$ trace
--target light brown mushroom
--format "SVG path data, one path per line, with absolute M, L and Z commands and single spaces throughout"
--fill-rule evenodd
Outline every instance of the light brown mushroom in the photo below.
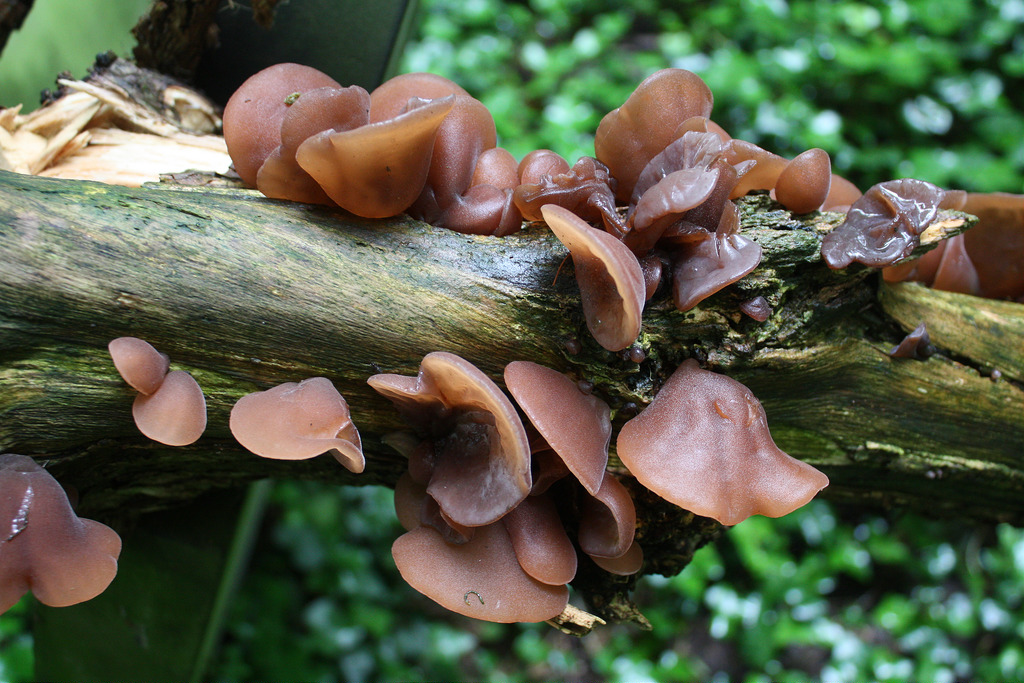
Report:
M 447 544 L 437 531 L 428 527 L 420 527 L 399 537 L 392 546 L 392 554 L 400 573 L 409 585 L 447 609 L 473 618 L 500 623 L 545 621 L 560 614 L 568 602 L 568 588 L 564 585 L 547 585 L 529 576 L 520 565 L 504 524 L 492 524 L 477 529 L 475 536 L 465 544 L 457 545 Z
M 641 546 L 634 540 L 627 551 L 621 556 L 613 558 L 606 558 L 593 555 L 589 557 L 602 569 L 612 574 L 623 576 L 629 576 L 638 573 L 643 565 L 644 556 Z
M 548 495 L 529 496 L 501 520 L 505 527 L 520 565 L 525 572 L 542 583 L 555 586 L 568 584 L 575 575 L 577 567 L 576 551 L 563 526 L 554 503 Z
M 684 362 L 671 376 L 647 408 L 624 425 L 617 439 L 618 456 L 639 482 L 663 498 L 698 515 L 713 518 L 726 525 L 734 525 L 755 513 L 777 518 L 805 504 L 828 483 L 828 478 L 815 468 L 786 454 L 775 445 L 770 435 L 764 410 L 748 389 L 733 379 L 700 368 L 694 359 Z
M 427 491 L 438 503 L 447 518 L 462 526 L 483 526 L 497 521 L 529 494 L 532 484 L 529 441 L 515 408 L 492 380 L 465 359 L 447 352 L 433 352 L 423 357 L 417 377 L 388 374 L 374 375 L 368 379 L 369 385 L 392 402 L 425 445 L 421 476 L 429 477 Z
M 827 152 L 819 148 L 811 148 L 793 158 L 779 174 L 774 188 L 776 199 L 790 211 L 796 214 L 805 214 L 820 208 L 828 197 L 832 178 L 830 157 Z
M 115 366 L 122 378 L 137 391 L 148 395 L 154 393 L 163 381 L 169 369 L 169 359 L 167 355 L 159 352 L 149 343 L 135 337 L 120 337 L 109 342 L 108 349 Z
M 606 472 L 599 490 L 593 495 L 586 496 L 582 504 L 578 537 L 580 549 L 592 557 L 617 558 L 625 554 L 633 543 L 636 525 L 636 514 L 635 507 L 629 492 L 622 483 L 611 474 Z
M 299 460 L 308 459 L 329 451 L 334 458 L 352 472 L 361 473 L 366 465 L 359 434 L 352 420 L 348 404 L 328 378 L 314 376 L 298 383 L 290 382 L 281 384 L 265 391 L 252 393 L 240 398 L 230 412 L 229 425 L 231 432 L 243 447 L 261 457 L 286 460 Z
M 514 361 L 505 367 L 504 376 L 506 387 L 545 441 L 558 455 L 572 473 L 591 494 L 596 493 L 601 486 L 608 460 L 608 450 L 611 434 L 610 409 L 606 403 L 594 395 L 583 393 L 575 382 L 558 371 L 527 361 Z
M 184 446 L 195 442 L 202 435 L 207 423 L 206 403 L 201 388 L 192 376 L 185 371 L 175 370 L 167 374 L 157 391 L 150 395 L 139 394 L 133 403 L 132 411 L 135 422 L 140 431 L 150 439 L 172 446 Z
M 78 517 L 73 511 L 66 494 L 57 481 L 31 458 L 23 455 L 0 454 L 0 545 L 0 614 L 10 608 L 29 590 L 44 604 L 54 607 L 64 607 L 92 599 L 104 591 L 116 575 L 121 542 L 117 533 L 102 523 Z
M 646 289 L 642 270 L 636 257 L 624 244 L 607 233 L 593 228 L 573 213 L 557 205 L 545 205 L 540 210 L 550 229 L 567 248 L 572 256 L 584 313 L 588 328 L 601 346 L 611 351 L 618 351 L 630 346 L 640 332 L 642 311 L 646 298 Z

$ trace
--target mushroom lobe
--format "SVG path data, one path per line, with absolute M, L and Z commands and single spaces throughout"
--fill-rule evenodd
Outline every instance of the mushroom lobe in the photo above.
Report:
M 550 229 L 567 248 L 573 260 L 584 313 L 588 328 L 601 346 L 610 351 L 619 351 L 630 345 L 640 333 L 642 311 L 646 298 L 646 289 L 642 270 L 636 256 L 624 244 L 607 233 L 593 228 L 573 213 L 557 205 L 543 205 L 541 212 Z
M 358 432 L 351 419 L 349 408 L 346 401 L 326 377 L 313 377 L 297 383 L 291 382 L 281 384 L 265 391 L 252 393 L 240 398 L 230 412 L 229 425 L 231 432 L 243 447 L 261 457 L 286 460 L 308 459 L 329 451 L 343 465 L 351 471 L 358 473 L 363 471 L 365 463 Z
M 888 266 L 910 255 L 920 242 L 920 234 L 934 221 L 944 194 L 942 189 L 925 181 L 910 179 L 900 179 L 876 184 L 852 204 L 844 222 L 823 237 L 820 254 L 831 269 L 844 268 L 855 261 L 874 267 Z
M 189 445 L 197 440 L 206 428 L 207 420 L 205 399 L 201 389 L 193 377 L 187 372 L 176 370 L 167 374 L 157 391 L 151 395 L 139 394 L 133 403 L 132 412 L 137 426 L 144 435 L 151 439 L 168 445 L 179 446 Z
M 554 503 L 548 495 L 529 496 L 501 520 L 506 529 L 520 565 L 525 572 L 538 581 L 550 585 L 565 585 L 574 578 L 577 567 L 576 551 L 563 526 Z
M 109 342 L 108 349 L 117 370 L 124 380 L 136 390 L 143 394 L 152 394 L 158 389 L 169 369 L 169 359 L 167 355 L 159 352 L 149 343 L 135 337 L 120 337 Z
M 438 502 L 444 517 L 462 526 L 482 526 L 497 521 L 529 494 L 532 484 L 529 441 L 515 408 L 493 381 L 465 359 L 447 352 L 432 352 L 423 358 L 416 378 L 385 374 L 373 376 L 367 381 L 373 388 L 393 402 L 421 439 L 427 441 L 429 456 L 427 492 Z
M 564 585 L 553 586 L 542 583 L 527 575 L 520 566 L 508 534 L 503 524 L 492 524 L 478 529 L 473 538 L 461 545 L 449 545 L 435 529 L 421 527 L 400 536 L 392 545 L 392 554 L 400 573 L 409 585 L 447 609 L 473 618 L 500 623 L 543 621 L 558 616 L 568 603 L 568 588 Z
M 606 472 L 601 486 L 597 493 L 586 498 L 583 503 L 578 538 L 580 548 L 591 557 L 615 558 L 624 555 L 633 543 L 636 524 L 636 511 L 631 497 L 626 487 L 612 475 Z
M 527 361 L 514 361 L 506 366 L 504 373 L 506 386 L 543 438 L 587 490 L 594 495 L 600 487 L 607 464 L 611 432 L 610 409 L 606 403 L 596 396 L 584 394 L 575 382 L 555 370 Z
M 117 533 L 101 523 L 77 517 L 71 507 L 66 494 L 58 482 L 30 457 L 6 453 L 0 456 L 0 584 L 0 614 L 10 608 L 29 590 L 44 604 L 60 608 L 88 600 L 104 591 L 116 574 L 121 541 Z
M 695 514 L 713 518 L 726 525 L 734 525 L 755 513 L 777 518 L 805 504 L 829 483 L 827 477 L 813 467 L 786 454 L 775 445 L 769 432 L 763 408 L 746 387 L 732 379 L 700 368 L 695 360 L 689 359 L 677 369 L 645 411 L 622 426 L 617 443 L 619 457 L 639 482 L 663 498 Z

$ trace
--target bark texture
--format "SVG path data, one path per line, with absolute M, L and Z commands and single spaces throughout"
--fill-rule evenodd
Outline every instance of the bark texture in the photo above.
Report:
M 832 482 L 822 496 L 873 507 L 899 505 L 929 512 L 1020 523 L 1024 515 L 1024 306 L 932 291 L 915 285 L 888 287 L 869 269 L 828 270 L 818 255 L 821 235 L 842 220 L 838 213 L 794 217 L 760 194 L 742 200 L 743 232 L 763 245 L 764 259 L 755 272 L 687 313 L 679 313 L 663 291 L 648 303 L 639 344 L 647 357 L 639 364 L 600 348 L 587 333 L 567 252 L 542 225 L 507 238 L 465 236 L 403 218 L 372 222 L 320 207 L 267 200 L 250 191 L 129 188 L 0 173 L 0 452 L 25 453 L 45 461 L 60 481 L 78 490 L 82 514 L 107 520 L 173 505 L 208 491 L 268 476 L 319 478 L 332 482 L 393 484 L 405 462 L 380 439 L 403 426 L 389 404 L 364 382 L 374 372 L 414 374 L 422 355 L 439 349 L 462 355 L 497 380 L 510 360 L 532 360 L 589 382 L 612 407 L 616 428 L 649 402 L 667 376 L 687 356 L 744 382 L 762 402 L 779 447 L 827 472 Z M 347 398 L 367 452 L 367 471 L 357 478 L 327 456 L 304 462 L 276 462 L 252 456 L 234 442 L 227 428 L 230 406 L 245 393 L 312 376 L 327 376 Z M 207 395 L 210 427 L 192 447 L 173 448 L 147 441 L 133 426 L 130 409 L 134 394 L 113 369 L 105 344 L 123 334 L 145 338 L 195 376 Z M 636 496 L 646 572 L 674 574 L 721 528 L 648 496 L 626 477 Z M 611 616 L 631 616 L 621 594 L 629 584 L 583 570 L 578 580 Z M 923 320 L 939 352 L 926 361 L 892 359 L 887 351 Z M 738 304 L 761 294 L 776 310 L 764 324 L 739 314 Z M 962 215 L 945 215 L 954 232 L 970 224 Z

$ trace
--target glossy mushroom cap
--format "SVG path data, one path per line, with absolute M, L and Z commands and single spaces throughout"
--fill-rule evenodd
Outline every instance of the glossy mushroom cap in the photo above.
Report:
M 944 194 L 943 190 L 925 180 L 901 179 L 876 184 L 851 205 L 845 221 L 830 232 L 822 239 L 821 254 L 827 265 L 834 269 L 844 268 L 855 261 L 874 267 L 888 266 L 910 255 L 920 242 L 920 234 L 934 221 Z
M 393 118 L 343 131 L 325 131 L 308 138 L 298 146 L 295 157 L 298 163 L 323 189 L 334 202 L 351 213 L 362 217 L 379 218 L 397 215 L 407 209 L 422 191 L 430 165 L 434 141 L 440 125 L 454 105 L 454 96 L 428 101 Z
M 232 95 L 225 107 L 223 117 L 223 129 L 225 141 L 236 171 L 245 183 L 255 188 L 257 182 L 257 174 L 266 159 L 281 143 L 281 125 L 289 106 L 297 94 L 324 87 L 341 88 L 340 84 L 314 68 L 292 63 L 283 63 L 268 67 L 247 79 Z
M 352 421 L 347 403 L 331 382 L 326 377 L 313 377 L 297 383 L 291 382 L 279 385 L 265 391 L 248 394 L 237 401 L 230 413 L 229 425 L 232 433 L 242 446 L 259 456 L 285 460 L 299 460 L 311 458 L 328 451 L 343 465 L 352 472 L 358 473 L 364 471 L 365 463 L 358 432 Z
M 572 257 L 587 325 L 594 337 L 602 347 L 611 351 L 618 351 L 630 346 L 640 332 L 642 310 L 647 296 L 643 274 L 637 259 L 624 244 L 607 233 L 593 228 L 573 213 L 557 205 L 544 205 L 541 211 L 550 229 L 567 248 Z
M 440 99 L 450 96 L 469 96 L 468 92 L 452 80 L 436 74 L 421 72 L 413 72 L 398 75 L 385 81 L 370 93 L 371 111 L 370 120 L 374 123 L 394 118 L 407 110 L 411 99 L 426 100 Z
M 568 603 L 568 588 L 564 585 L 548 585 L 530 577 L 521 567 L 504 524 L 492 524 L 478 529 L 472 539 L 461 545 L 448 544 L 437 531 L 428 527 L 420 527 L 399 537 L 392 546 L 392 554 L 398 569 L 409 585 L 447 609 L 473 618 L 502 623 L 543 621 L 558 616 Z
M 689 359 L 677 369 L 645 410 L 622 427 L 617 442 L 619 457 L 639 482 L 663 498 L 698 515 L 713 518 L 725 525 L 734 525 L 755 513 L 777 518 L 805 504 L 829 483 L 827 477 L 811 466 L 787 455 L 775 445 L 769 432 L 763 408 L 746 387 L 732 379 L 700 368 L 695 360 Z
M 149 343 L 134 337 L 120 337 L 109 342 L 108 349 L 116 369 L 125 381 L 137 391 L 143 394 L 152 394 L 158 389 L 169 369 L 169 359 L 167 355 L 159 352 Z
M 925 322 L 922 322 L 895 347 L 888 354 L 895 358 L 905 358 L 919 360 L 925 360 L 933 354 L 934 350 L 930 342 L 930 336 L 927 331 Z
M 497 521 L 529 494 L 532 485 L 529 444 L 525 430 L 513 405 L 490 379 L 468 361 L 448 352 L 433 352 L 424 357 L 417 377 L 383 374 L 373 375 L 367 381 L 376 391 L 392 401 L 409 424 L 427 444 L 427 454 L 423 469 L 429 480 L 427 491 L 438 503 L 447 518 L 462 526 L 483 526 Z
M 0 454 L 0 526 L 4 530 L 0 535 L 0 614 L 10 608 L 29 590 L 44 604 L 54 607 L 63 607 L 91 599 L 107 588 L 117 572 L 117 561 L 121 548 L 121 538 L 110 528 L 97 522 L 77 517 L 71 508 L 66 494 L 57 481 L 31 458 L 22 455 Z
M 828 197 L 832 178 L 830 157 L 823 149 L 812 148 L 798 155 L 789 162 L 778 176 L 775 187 L 776 200 L 794 214 L 805 214 L 820 208 Z
M 600 123 L 595 136 L 595 156 L 609 168 L 618 185 L 616 192 L 618 200 L 624 204 L 629 200 L 638 177 L 646 164 L 677 137 L 680 124 L 694 117 L 709 117 L 714 100 L 711 91 L 698 75 L 682 69 L 671 68 L 658 71 L 643 81 L 620 107 L 605 115 Z
M 538 432 L 585 488 L 593 495 L 601 486 L 607 464 L 611 432 L 610 409 L 606 403 L 596 396 L 584 394 L 570 378 L 556 371 L 528 361 L 516 361 L 505 366 L 504 377 L 506 386 Z
M 625 554 L 633 543 L 636 525 L 636 516 L 635 507 L 628 491 L 614 476 L 606 472 L 599 490 L 584 500 L 582 507 L 578 539 L 581 550 L 593 557 L 616 558 Z
M 139 394 L 133 404 L 132 411 L 135 422 L 140 431 L 150 439 L 172 446 L 184 446 L 195 442 L 202 435 L 207 423 L 206 404 L 201 388 L 191 375 L 183 371 L 171 371 L 166 376 L 157 391 L 150 395 Z

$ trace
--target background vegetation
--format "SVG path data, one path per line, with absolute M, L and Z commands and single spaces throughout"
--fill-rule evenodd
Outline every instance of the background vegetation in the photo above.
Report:
M 481 624 L 446 613 L 402 584 L 390 560 L 390 542 L 399 532 L 386 488 L 336 489 L 309 483 L 278 483 L 251 570 L 233 611 L 212 680 L 714 680 L 1003 680 L 1024 678 L 1024 627 L 1018 618 L 1024 603 L 1024 533 L 1008 526 L 975 526 L 968 520 L 933 520 L 890 509 L 883 516 L 817 502 L 780 520 L 748 519 L 676 577 L 645 577 L 635 594 L 654 630 L 615 625 L 578 641 L 542 625 Z M 830 152 L 837 170 L 864 188 L 881 180 L 908 175 L 968 190 L 1021 192 L 1024 166 L 1024 30 L 1024 1 L 902 0 L 863 2 L 760 0 L 694 4 L 638 0 L 627 5 L 601 0 L 422 0 L 418 35 L 405 54 L 405 70 L 433 71 L 451 77 L 485 102 L 496 117 L 501 143 L 518 156 L 538 147 L 551 147 L 570 159 L 593 152 L 592 135 L 602 114 L 620 104 L 643 77 L 663 66 L 681 66 L 702 74 L 716 94 L 715 119 L 733 134 L 788 156 L 817 145 Z M 24 625 L 27 600 L 0 618 L 0 680 L 31 680 L 31 642 Z

